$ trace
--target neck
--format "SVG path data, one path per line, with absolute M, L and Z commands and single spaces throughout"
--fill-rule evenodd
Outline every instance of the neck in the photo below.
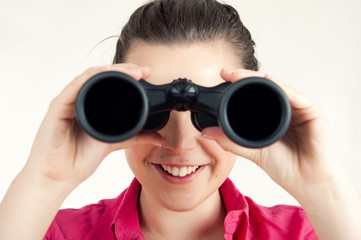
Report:
M 139 206 L 138 204 L 139 211 L 140 225 L 142 232 L 146 239 L 223 239 L 224 231 L 224 220 L 226 213 L 219 191 L 217 191 L 200 204 L 192 209 L 188 210 L 180 211 L 171 210 L 163 206 L 156 201 L 142 188 L 140 195 Z

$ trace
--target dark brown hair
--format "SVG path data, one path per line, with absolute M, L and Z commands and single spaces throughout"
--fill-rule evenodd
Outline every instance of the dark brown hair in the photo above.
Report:
M 155 0 L 138 8 L 131 16 L 127 24 L 125 25 L 117 42 L 116 52 L 112 63 L 119 63 L 124 62 L 127 53 L 132 43 L 136 40 L 140 40 L 148 43 L 159 44 L 167 44 L 209 41 L 221 39 L 230 44 L 235 50 L 239 57 L 244 68 L 257 71 L 259 67 L 258 62 L 254 54 L 254 50 L 255 44 L 248 29 L 243 25 L 237 12 L 232 6 L 220 3 L 215 0 Z

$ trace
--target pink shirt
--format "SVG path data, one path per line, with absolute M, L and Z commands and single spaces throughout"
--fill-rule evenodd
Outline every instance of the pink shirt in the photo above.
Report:
M 139 224 L 137 205 L 138 198 L 141 188 L 140 184 L 135 178 L 129 187 L 116 198 L 112 199 L 103 200 L 96 204 L 88 205 L 80 209 L 68 209 L 60 210 L 50 227 L 44 239 L 69 240 L 76 240 L 80 239 L 89 240 L 103 240 L 128 239 L 126 240 L 144 239 Z M 220 192 L 222 196 L 227 213 L 224 223 L 225 233 L 224 237 L 226 240 L 237 239 L 309 239 L 307 240 L 317 239 L 312 227 L 304 212 L 300 207 L 283 205 L 279 205 L 272 207 L 266 207 L 258 205 L 249 198 L 241 194 L 236 188 L 229 178 L 220 186 Z

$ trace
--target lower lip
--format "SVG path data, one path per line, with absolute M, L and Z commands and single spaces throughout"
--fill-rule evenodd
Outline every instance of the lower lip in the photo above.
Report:
M 203 170 L 205 166 L 206 165 L 199 166 L 199 168 L 194 172 L 183 177 L 177 177 L 165 172 L 159 164 L 153 164 L 153 165 L 164 179 L 173 184 L 183 184 L 188 183 L 195 179 Z

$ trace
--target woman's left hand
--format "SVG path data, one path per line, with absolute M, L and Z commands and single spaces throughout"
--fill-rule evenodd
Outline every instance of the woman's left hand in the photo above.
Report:
M 221 76 L 225 81 L 234 82 L 247 77 L 264 77 L 274 82 L 281 87 L 288 97 L 292 110 L 292 118 L 289 129 L 282 139 L 267 147 L 259 149 L 253 149 L 242 147 L 228 139 L 226 135 L 222 132 L 220 128 L 209 128 L 204 130 L 201 134 L 214 139 L 226 150 L 248 159 L 254 162 L 266 172 L 273 180 L 284 188 L 292 195 L 297 196 L 304 185 L 328 181 L 336 173 L 340 173 L 340 166 L 337 148 L 327 122 L 324 115 L 316 104 L 304 95 L 266 74 L 248 70 L 240 69 L 234 71 L 222 70 Z
M 317 104 L 304 95 L 272 77 L 266 74 L 248 70 L 241 69 L 233 71 L 221 70 L 221 76 L 225 81 L 234 82 L 249 77 L 264 77 L 278 84 L 286 94 L 291 105 L 292 117 L 289 128 L 283 138 L 271 145 L 260 149 L 252 149 L 240 146 L 230 140 L 219 127 L 213 127 L 207 128 L 202 131 L 203 136 L 214 140 L 224 149 L 254 162 L 260 167 L 277 183 L 299 201 L 308 216 L 319 239 L 361 239 L 360 221 L 361 217 L 361 196 L 359 191 L 350 179 L 341 163 L 337 147 L 325 117 Z M 339 223 L 342 218 L 342 224 Z

